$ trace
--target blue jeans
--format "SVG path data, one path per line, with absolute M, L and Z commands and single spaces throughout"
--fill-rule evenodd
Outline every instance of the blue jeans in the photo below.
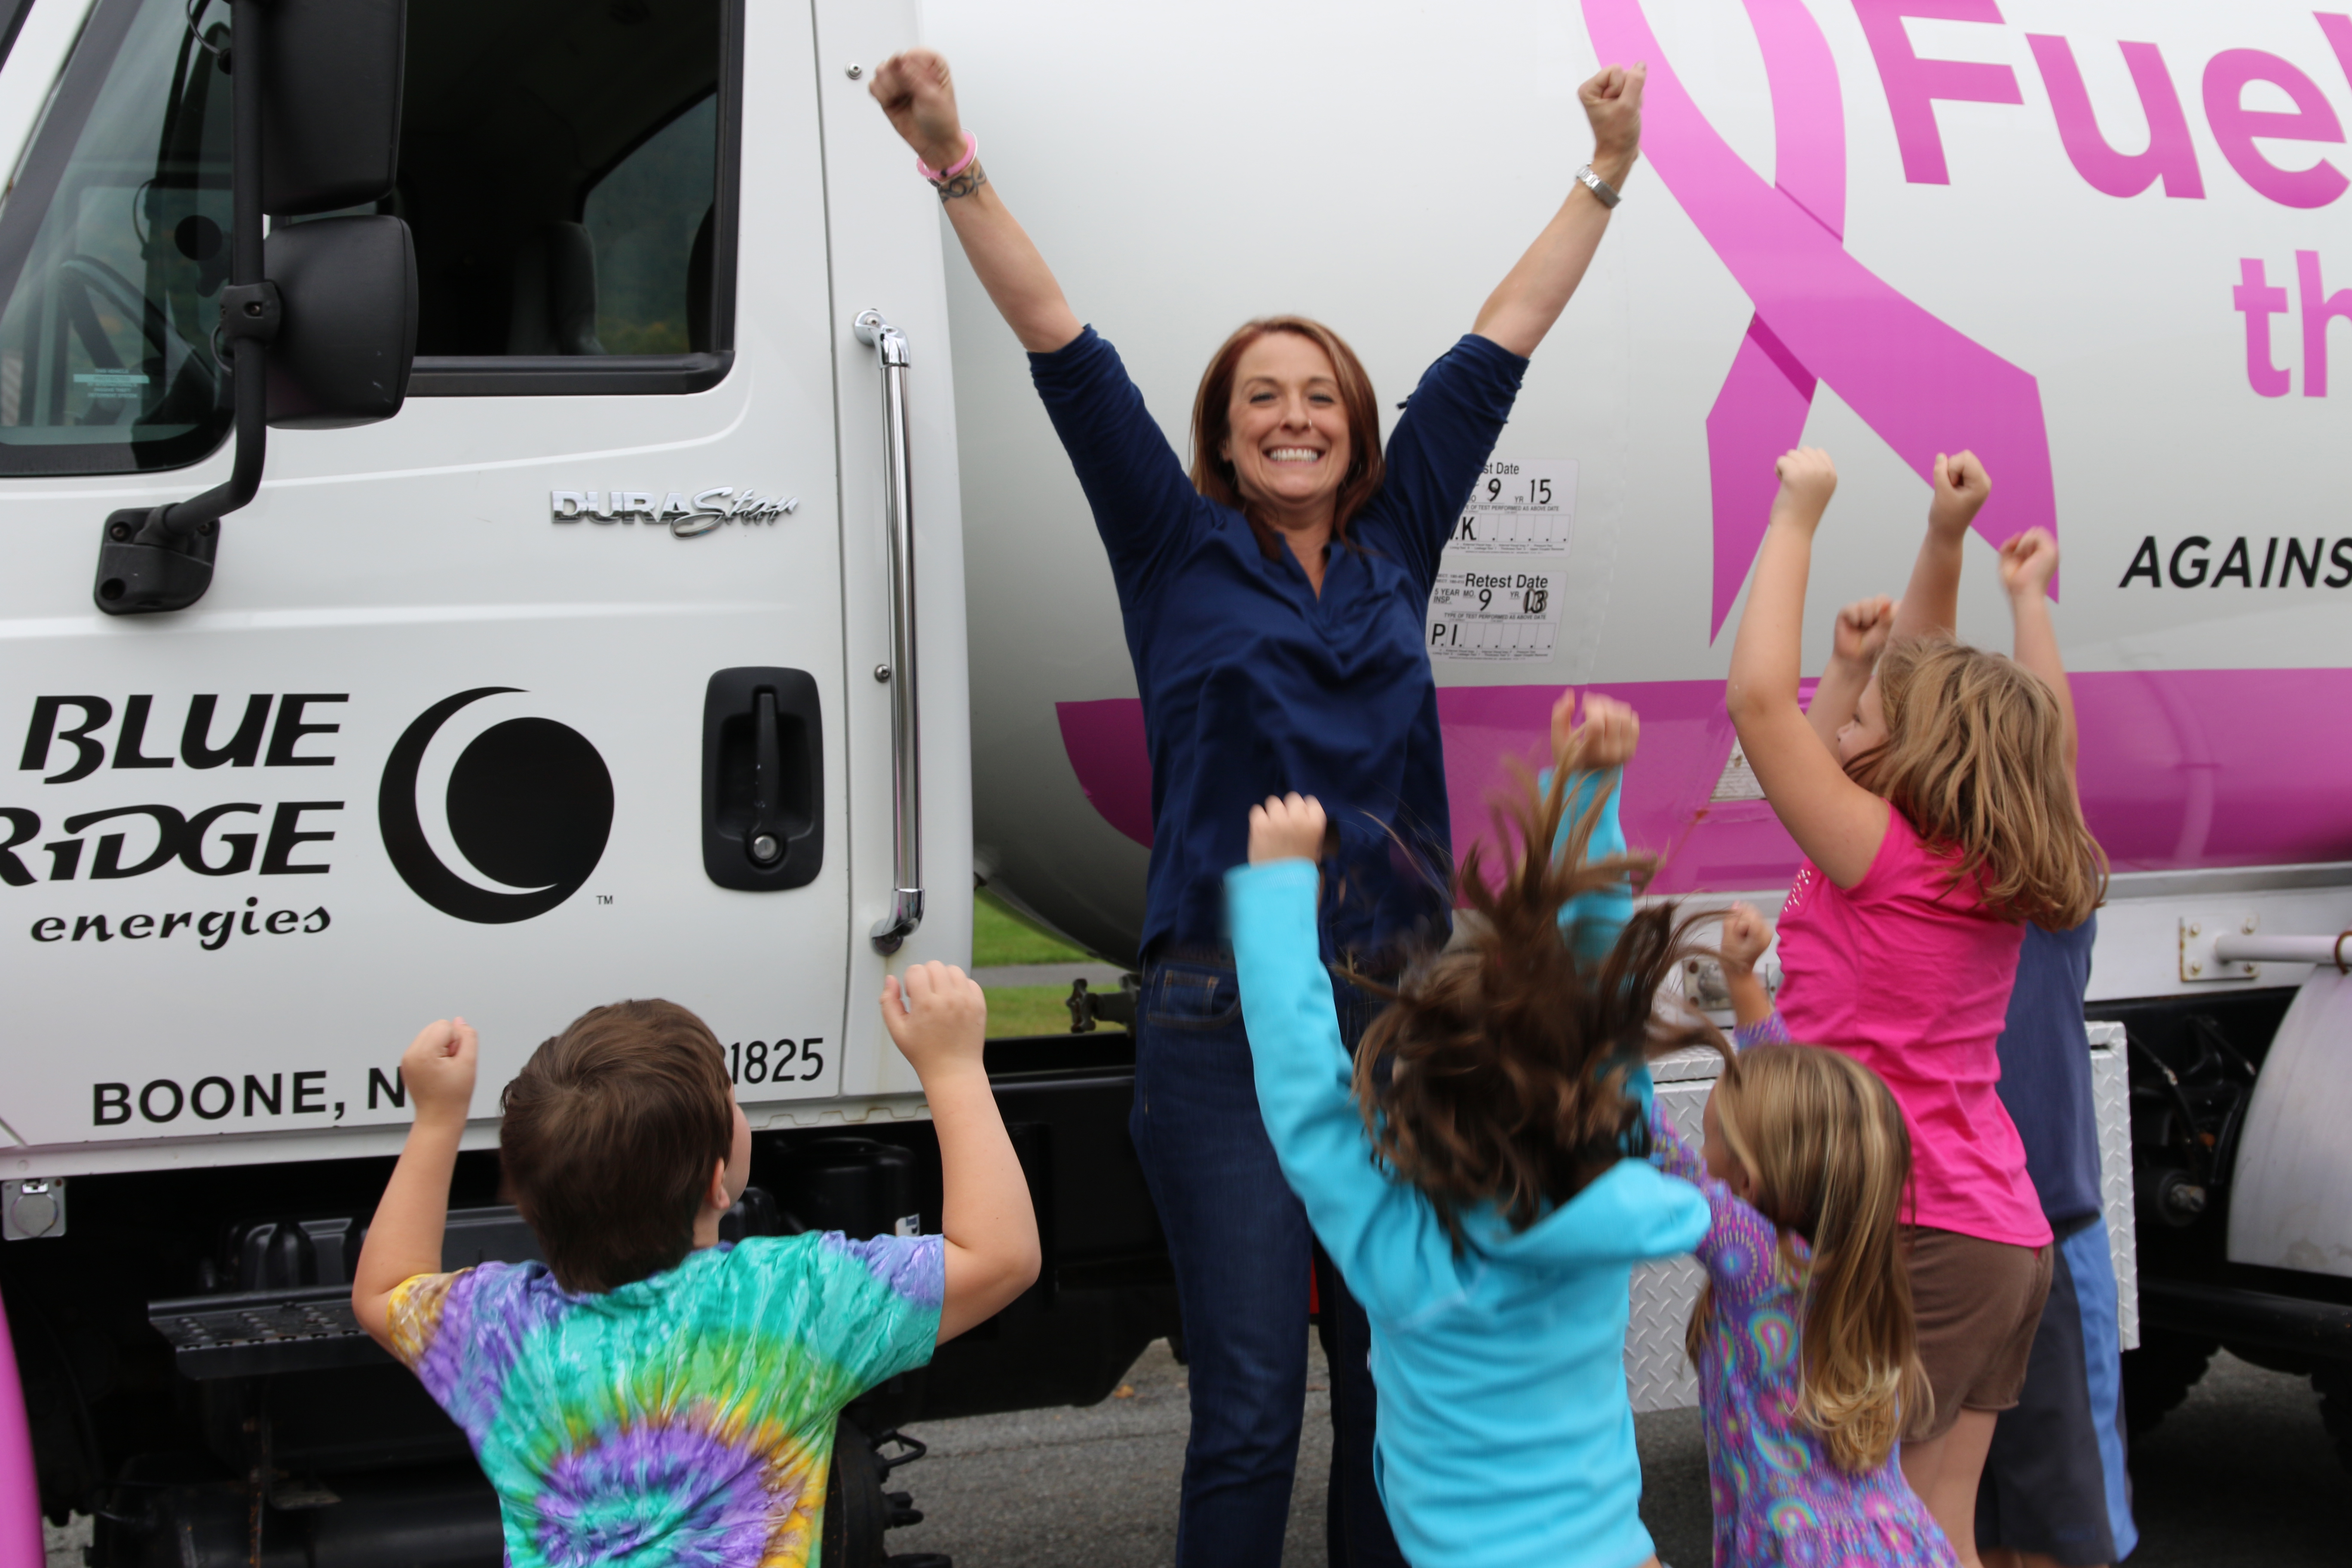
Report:
M 1402 1563 L 1374 1487 L 1370 1459 L 1375 1415 L 1366 1315 L 1316 1249 L 1302 1205 L 1285 1183 L 1260 1117 L 1232 960 L 1193 956 L 1148 963 L 1137 1023 L 1135 1098 L 1129 1127 L 1171 1248 L 1183 1323 L 1192 1419 L 1181 1488 L 1176 1559 L 1179 1568 L 1279 1568 L 1305 1401 L 1309 1269 L 1317 1272 L 1331 1370 L 1334 1446 L 1327 1515 L 1331 1568 L 1402 1568 Z M 1378 1001 L 1335 979 L 1342 1037 L 1351 1048 L 1378 1010 Z

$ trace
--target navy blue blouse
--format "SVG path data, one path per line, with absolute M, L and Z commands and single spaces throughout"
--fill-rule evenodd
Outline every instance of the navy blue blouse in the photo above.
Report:
M 1528 362 L 1485 338 L 1468 334 L 1427 370 L 1391 436 L 1384 485 L 1329 552 L 1320 598 L 1287 548 L 1268 561 L 1243 515 L 1200 496 L 1110 344 L 1089 327 L 1061 351 L 1030 356 L 1034 382 L 1079 478 L 1109 557 L 1142 701 L 1150 759 L 1153 834 L 1143 946 L 1225 947 L 1223 873 L 1246 859 L 1247 810 L 1268 795 L 1295 790 L 1319 798 L 1339 829 L 1339 854 L 1325 863 L 1323 924 L 1326 955 L 1376 959 L 1446 919 L 1451 863 L 1448 806 L 1433 679 L 1425 647 L 1426 612 L 1444 542 L 1508 416 Z

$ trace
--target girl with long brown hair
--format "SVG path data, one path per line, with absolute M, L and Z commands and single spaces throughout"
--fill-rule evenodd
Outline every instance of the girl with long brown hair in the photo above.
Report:
M 1650 1118 L 1653 1156 L 1665 1171 L 1696 1184 L 1709 1203 L 1710 1228 L 1696 1251 L 1708 1276 L 1687 1328 L 1686 1349 L 1698 1372 L 1712 1484 L 1717 1568 L 1819 1563 L 1876 1568 L 1951 1568 L 1953 1549 L 1895 1461 L 1901 1424 L 1931 1397 L 1916 1353 L 1915 1320 L 1898 1235 L 1911 1150 L 1902 1114 L 1882 1080 L 1850 1057 L 1816 1047 L 1774 1043 L 1728 1058 L 1705 1109 L 1703 1149 L 1692 1150 L 1654 1104 Z
M 1589 697 L 1585 724 L 1569 733 L 1550 781 L 1523 789 L 1498 817 L 1499 883 L 1481 875 L 1484 844 L 1465 855 L 1456 893 L 1475 914 L 1453 946 L 1417 955 L 1349 1060 L 1316 927 L 1327 818 L 1319 805 L 1294 795 L 1252 810 L 1248 864 L 1227 878 L 1234 937 L 1261 1116 L 1284 1175 L 1369 1313 L 1381 1399 L 1377 1441 L 1382 1497 L 1401 1545 L 1415 1568 L 1632 1568 L 1655 1560 L 1638 1510 L 1642 1487 L 1622 1361 L 1632 1268 L 1689 1250 L 1706 1229 L 1701 1195 L 1643 1158 L 1648 1060 L 1684 1045 L 1721 1040 L 1702 1018 L 1670 1018 L 1653 1005 L 1659 984 L 1694 948 L 1671 905 L 1633 910 L 1622 889 L 1646 878 L 1651 862 L 1624 855 L 1613 812 L 1617 773 L 1638 732 L 1630 709 Z
M 1801 630 L 1813 534 L 1837 483 L 1828 455 L 1806 448 L 1779 460 L 1780 484 L 1733 654 L 1727 705 L 1768 800 L 1805 856 L 1780 919 L 1781 1017 L 1790 1036 L 1848 1053 L 1882 1077 L 1906 1116 L 1916 1166 L 1904 1248 L 1931 1399 L 1907 1410 L 1901 1467 L 1969 1568 L 1974 1568 L 1977 1489 L 1999 1410 L 2016 1405 L 2052 1274 L 2052 1232 L 2028 1173 L 2022 1143 L 1996 1091 L 2000 1037 L 2028 921 L 2055 930 L 2080 925 L 2104 897 L 2106 861 L 2083 819 L 2073 782 L 2074 724 L 2045 596 L 2058 557 L 2048 532 L 2030 530 L 2002 545 L 2000 572 L 2017 630 L 2014 658 L 1966 647 L 1935 625 L 1920 587 L 1990 494 L 1990 478 L 1969 454 L 1937 459 L 1928 538 L 1902 606 L 1870 600 L 1842 612 L 1834 658 L 1808 714 L 1798 700 Z

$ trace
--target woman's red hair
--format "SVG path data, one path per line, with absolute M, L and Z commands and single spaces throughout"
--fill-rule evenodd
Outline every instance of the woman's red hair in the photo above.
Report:
M 1212 357 L 1200 384 L 1191 421 L 1193 458 L 1190 479 L 1202 497 L 1242 512 L 1268 560 L 1280 560 L 1282 545 L 1275 530 L 1256 515 L 1239 489 L 1234 464 L 1221 454 L 1230 436 L 1230 406 L 1239 360 L 1251 345 L 1270 333 L 1290 333 L 1319 345 L 1331 362 L 1349 433 L 1350 458 L 1335 502 L 1333 539 L 1347 543 L 1347 526 L 1380 489 L 1385 476 L 1377 402 L 1371 381 L 1356 354 L 1334 331 L 1309 318 L 1284 314 L 1251 321 L 1235 331 Z

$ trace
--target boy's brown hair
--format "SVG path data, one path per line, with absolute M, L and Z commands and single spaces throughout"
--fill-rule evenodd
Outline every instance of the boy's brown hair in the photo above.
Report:
M 500 1163 L 515 1204 L 538 1239 L 558 1283 L 569 1291 L 603 1292 L 676 1266 L 691 1249 L 693 1222 L 718 1165 L 729 1159 L 733 1142 L 733 1094 L 719 1042 L 696 1014 L 666 1000 L 632 1000 L 593 1008 L 541 1045 L 501 1094 Z

